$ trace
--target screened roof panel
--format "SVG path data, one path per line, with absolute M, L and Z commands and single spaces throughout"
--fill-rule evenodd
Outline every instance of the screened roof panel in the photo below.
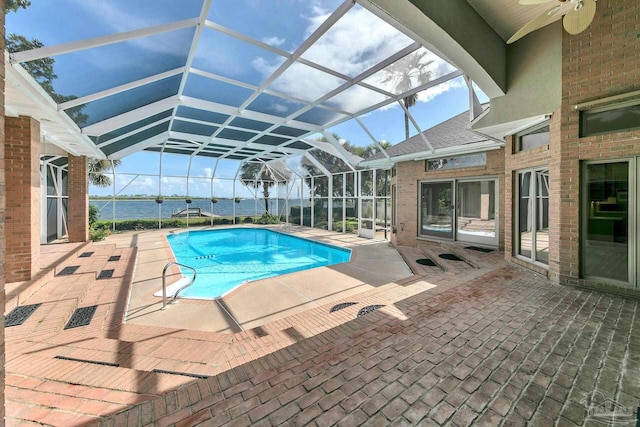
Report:
M 191 73 L 188 78 L 184 90 L 184 95 L 204 100 L 239 108 L 253 92 L 252 90 L 239 86 Z
M 311 29 L 318 26 L 323 17 L 337 8 L 343 0 L 321 0 L 312 2 L 286 1 L 275 1 L 235 0 L 236 1 L 213 2 L 207 17 L 211 21 L 232 29 L 275 47 L 291 52 L 298 48 L 305 39 Z M 287 17 L 285 26 L 283 24 L 283 17 Z
M 204 136 L 210 136 L 219 128 L 214 126 L 210 126 L 203 124 L 185 121 L 179 120 L 174 120 L 171 129 L 173 131 L 194 134 Z
M 348 76 L 355 77 L 406 47 L 412 44 L 413 40 L 356 3 L 355 6 L 350 10 L 301 56 L 304 58 Z
M 345 115 L 337 112 L 322 108 L 316 107 L 294 118 L 299 121 L 308 123 L 320 126 L 324 126 L 332 122 L 342 119 L 346 118 Z
M 199 40 L 192 67 L 241 82 L 259 86 L 265 81 L 268 76 L 284 62 L 286 58 L 259 47 L 211 29 L 205 27 Z
M 282 118 L 292 114 L 306 105 L 304 104 L 273 95 L 261 93 L 246 109 Z
M 247 157 L 248 156 L 238 155 L 229 155 L 225 158 L 232 160 L 245 160 Z
M 272 124 L 264 122 L 249 119 L 237 117 L 231 121 L 230 126 L 239 127 L 250 129 L 257 131 L 263 131 L 273 126 Z
M 404 119 L 396 100 L 428 87 L 428 82 L 456 70 L 412 39 L 388 16 L 369 12 L 367 4 L 346 0 L 299 1 L 213 0 L 115 0 L 107 2 L 84 2 L 76 0 L 61 0 L 54 2 L 33 2 L 27 9 L 6 15 L 6 32 L 42 39 L 45 48 L 12 47 L 11 64 L 18 69 L 23 64 L 35 75 L 41 60 L 49 61 L 57 78 L 42 86 L 56 91 L 51 95 L 62 112 L 56 125 L 77 133 L 62 114 L 67 113 L 83 131 L 79 138 L 89 152 L 120 158 L 138 149 L 205 156 L 222 155 L 251 159 L 262 146 L 261 159 L 276 159 L 292 155 L 292 150 L 310 150 L 312 146 L 299 139 L 313 137 L 386 109 L 397 111 L 398 123 L 382 123 L 378 120 L 362 120 L 376 138 L 383 139 L 388 126 L 403 126 Z M 21 105 L 7 98 L 8 108 L 20 113 Z M 59 142 L 64 150 L 73 151 L 72 143 Z M 355 144 L 367 145 L 372 142 L 365 138 Z M 25 96 L 43 92 L 24 91 Z M 47 135 L 47 123 L 41 123 Z
M 136 122 L 120 128 L 108 133 L 104 134 L 99 137 L 95 139 L 95 142 L 100 144 L 110 140 L 134 131 L 141 128 L 162 120 L 171 117 L 172 113 L 172 110 L 168 110 L 161 113 L 157 114 Z
M 341 92 L 323 103 L 325 105 L 346 112 L 350 114 L 354 114 L 367 108 L 372 105 L 376 105 L 389 99 L 387 95 L 369 89 L 359 85 L 355 85 Z
M 302 150 L 307 150 L 311 148 L 312 148 L 312 146 L 304 142 L 300 141 L 297 141 L 293 143 L 287 145 L 287 147 Z
M 216 137 L 226 139 L 230 139 L 232 140 L 245 142 L 255 137 L 257 133 L 243 131 L 234 129 L 226 128 L 217 134 Z
M 178 106 L 176 114 L 177 117 L 182 117 L 190 119 L 214 123 L 217 124 L 222 124 L 230 117 L 227 115 L 218 113 L 206 110 L 200 109 L 184 106 Z
M 279 127 L 271 131 L 271 133 L 283 135 L 293 137 L 299 137 L 309 132 L 306 130 L 293 128 L 286 126 L 279 126 Z
M 162 80 L 138 87 L 87 103 L 79 107 L 79 113 L 71 116 L 79 127 L 87 126 L 116 116 L 177 94 L 180 83 L 180 76 L 174 76 Z
M 256 143 L 267 145 L 273 145 L 273 146 L 282 144 L 283 143 L 289 141 L 289 139 L 288 138 L 284 138 L 271 135 L 264 135 L 253 141 Z
M 115 153 L 121 150 L 160 134 L 168 130 L 169 126 L 169 122 L 166 122 L 146 129 L 110 144 L 105 145 L 102 149 L 105 153 L 110 154 Z
M 338 87 L 344 84 L 345 80 L 339 78 L 332 75 L 308 66 L 298 63 L 293 63 L 270 87 L 271 90 L 295 98 L 311 102 L 317 100 Z
M 58 78 L 54 80 L 54 87 L 58 93 L 80 97 L 88 95 L 185 66 L 189 48 L 195 32 L 195 28 L 187 28 L 179 30 L 121 42 L 51 57 L 55 60 L 55 71 Z M 135 57 L 135 61 L 130 60 Z
M 372 85 L 394 95 L 398 95 L 416 88 L 444 75 L 455 71 L 455 68 L 422 46 L 421 48 L 407 55 L 364 80 L 365 83 Z
M 92 38 L 120 32 L 131 31 L 197 17 L 200 15 L 203 5 L 203 0 L 182 0 L 178 3 L 172 0 L 137 1 L 125 0 L 110 0 L 106 2 L 88 2 L 73 0 L 57 0 L 53 2 L 32 1 L 27 9 L 7 15 L 7 33 L 12 32 L 23 35 L 30 39 L 37 38 L 47 46 Z M 45 25 L 41 23 L 54 21 L 56 25 Z

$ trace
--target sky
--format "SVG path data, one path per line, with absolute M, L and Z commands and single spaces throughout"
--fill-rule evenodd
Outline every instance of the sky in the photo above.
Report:
M 297 62 L 271 82 L 269 76 L 344 2 L 337 0 L 212 0 L 207 20 L 245 38 L 235 38 L 214 28 L 203 28 L 191 65 L 197 72 L 191 73 L 184 83 L 183 95 L 238 108 L 258 86 L 267 86 L 269 94 L 263 93 L 247 106 L 247 110 L 285 117 L 344 84 L 346 80 L 325 71 L 330 69 L 352 79 L 415 41 L 356 4 L 302 55 L 302 59 L 324 67 L 324 71 Z M 47 46 L 159 25 L 200 16 L 203 0 L 112 0 L 108 2 L 88 2 L 84 0 L 57 0 L 53 2 L 35 1 L 28 9 L 6 15 L 7 31 L 38 39 Z M 65 95 L 85 96 L 133 81 L 176 69 L 186 64 L 195 29 L 191 27 L 55 56 L 55 91 Z M 189 157 L 164 154 L 162 164 L 163 181 L 156 178 L 159 171 L 159 154 L 144 152 L 124 158 L 116 176 L 116 192 L 122 194 L 186 194 L 187 179 L 176 177 L 187 174 L 203 178 L 189 181 L 189 194 L 208 197 L 211 192 L 222 197 L 232 195 L 230 182 L 237 170 L 237 161 L 222 161 L 216 166 L 213 158 L 194 158 L 189 166 Z M 409 110 L 423 131 L 468 109 L 468 89 L 460 76 L 420 93 L 418 103 Z M 179 75 L 155 83 L 88 103 L 82 111 L 90 117 L 84 125 L 90 125 L 178 93 L 182 84 Z M 404 140 L 404 112 L 396 102 L 358 117 L 375 140 L 396 143 Z M 385 96 L 364 86 L 356 86 L 322 102 L 326 106 L 354 113 L 384 100 Z M 354 145 L 366 146 L 374 142 L 354 119 L 326 129 Z M 315 107 L 294 119 L 322 126 L 346 115 Z M 430 61 L 428 67 L 432 80 L 454 71 L 455 67 L 420 47 L 423 63 Z M 365 79 L 363 83 L 394 93 L 393 82 L 386 78 L 390 73 L 381 70 Z M 110 195 L 114 190 L 90 188 L 91 195 Z M 174 120 L 174 125 L 191 126 L 186 118 Z M 481 102 L 487 102 L 487 97 L 478 89 Z M 411 125 L 411 136 L 419 131 Z M 247 43 L 246 38 L 255 40 L 256 44 Z M 220 76 L 220 80 L 211 79 L 211 75 Z M 420 83 L 413 80 L 412 87 Z M 236 193 L 247 190 L 238 188 Z

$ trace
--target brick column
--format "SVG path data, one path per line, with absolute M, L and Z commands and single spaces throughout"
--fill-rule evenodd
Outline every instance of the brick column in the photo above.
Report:
M 87 158 L 84 156 L 78 157 L 69 155 L 68 160 L 68 238 L 69 242 L 86 242 L 88 239 L 88 189 Z
M 13 117 L 5 117 L 5 142 L 6 216 L 6 282 L 12 282 L 29 280 L 39 272 L 40 251 L 40 223 L 41 219 L 40 200 L 40 180 L 39 161 L 40 127 L 39 122 L 32 118 L 22 116 L 17 118 Z
M 5 238 L 5 181 L 4 143 L 5 139 L 4 130 L 5 70 L 3 65 L 0 69 L 0 321 L 2 326 L 0 329 L 0 424 L 4 424 L 5 412 L 5 397 L 4 393 L 5 385 L 5 346 L 4 323 L 4 315 L 6 299 L 5 290 L 4 266 L 6 253 Z M 0 14 L 0 46 L 4 52 L 5 44 L 5 14 Z M 5 0 L 0 0 L 0 6 L 4 11 L 5 5 Z

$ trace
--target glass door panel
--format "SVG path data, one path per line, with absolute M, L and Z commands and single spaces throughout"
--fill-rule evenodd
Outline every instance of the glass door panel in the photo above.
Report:
M 629 162 L 623 161 L 614 163 L 586 164 L 584 168 L 583 204 L 582 265 L 583 276 L 608 279 L 628 283 L 630 279 L 629 274 L 629 203 Z
M 456 240 L 492 245 L 497 245 L 496 216 L 496 180 L 482 180 L 466 182 L 462 181 L 457 183 L 457 223 Z
M 536 253 L 535 260 L 548 265 L 549 251 L 549 170 L 535 170 L 536 179 L 535 183 L 536 187 L 535 191 L 536 199 L 536 226 L 535 247 Z
M 453 239 L 453 182 L 431 182 L 431 183 L 421 183 L 420 229 L 420 234 L 422 235 Z
M 518 186 L 519 191 L 518 204 L 518 254 L 528 258 L 532 258 L 532 241 L 533 237 L 532 220 L 532 210 L 530 204 L 530 196 L 531 178 L 532 172 L 519 173 Z
M 549 169 L 537 169 L 518 173 L 517 192 L 517 233 L 516 237 L 517 249 L 517 254 L 528 260 L 548 265 L 549 241 Z

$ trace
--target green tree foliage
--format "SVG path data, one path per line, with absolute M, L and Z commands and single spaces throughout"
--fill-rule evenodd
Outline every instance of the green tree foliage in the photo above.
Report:
M 25 9 L 31 5 L 31 2 L 28 0 L 5 0 L 5 14 L 11 12 L 17 12 L 19 8 Z
M 88 170 L 89 174 L 88 176 L 90 184 L 99 187 L 109 187 L 112 183 L 112 179 L 105 173 L 113 171 L 112 166 L 111 160 L 101 159 L 90 159 L 88 162 Z M 121 162 L 120 160 L 113 160 L 113 167 L 119 166 Z
M 53 81 L 58 78 L 54 70 L 55 59 L 51 58 L 42 58 L 20 64 L 30 74 L 51 97 L 56 103 L 60 104 L 78 98 L 73 95 L 63 95 L 56 92 L 53 85 Z M 28 40 L 25 36 L 10 33 L 6 40 L 6 49 L 11 53 L 41 48 L 45 45 L 37 39 Z M 88 116 L 82 112 L 84 106 L 81 105 L 65 110 L 69 116 L 78 126 L 82 126 L 87 121 Z
M 398 94 L 406 92 L 430 81 L 433 75 L 432 71 L 429 68 L 433 61 L 426 58 L 427 51 L 416 51 L 384 70 L 387 74 L 381 83 L 391 83 L 394 92 Z M 407 109 L 413 107 L 417 102 L 419 94 L 415 93 L 402 98 L 402 102 Z M 405 139 L 409 139 L 409 119 L 406 111 L 404 115 L 405 129 Z
M 265 214 L 269 213 L 268 209 L 269 205 L 270 188 L 279 183 L 284 183 L 290 181 L 290 173 L 282 168 L 272 165 L 268 166 L 262 163 L 253 163 L 247 162 L 242 164 L 240 175 L 240 180 L 243 185 L 254 188 L 258 190 L 261 186 L 265 204 Z

